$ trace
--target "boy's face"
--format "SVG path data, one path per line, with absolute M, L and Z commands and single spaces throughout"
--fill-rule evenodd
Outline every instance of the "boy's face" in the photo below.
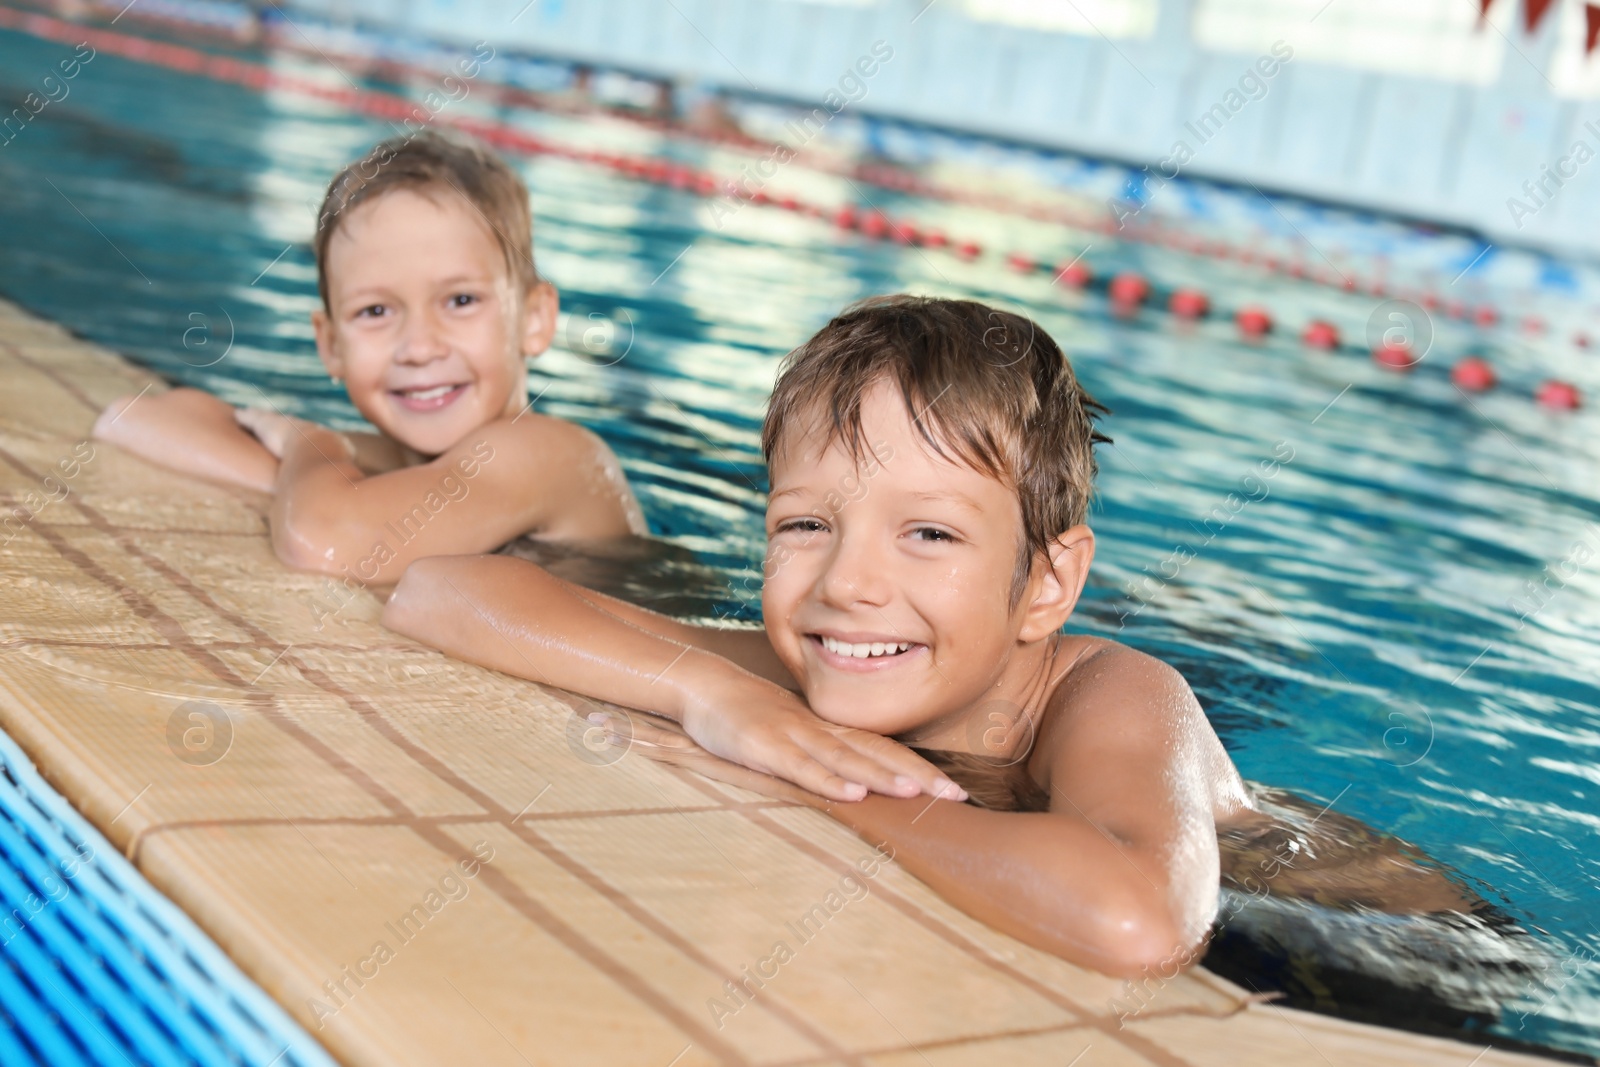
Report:
M 766 628 L 775 650 L 799 683 L 812 709 L 825 720 L 892 736 L 917 728 L 955 722 L 968 710 L 1010 689 L 1017 650 L 1045 635 L 1030 633 L 1027 606 L 1038 582 L 1012 607 L 1010 593 L 1024 527 L 1016 492 L 997 480 L 937 456 L 926 446 L 894 388 L 884 382 L 868 392 L 861 411 L 865 441 L 883 464 L 856 463 L 842 442 L 819 448 L 821 434 L 790 438 L 774 457 L 767 520 L 769 543 L 763 599 Z
M 351 401 L 381 432 L 424 455 L 438 455 L 493 420 L 517 414 L 526 402 L 525 358 L 547 348 L 554 327 L 556 298 L 551 286 L 540 284 L 520 293 L 500 246 L 481 212 L 453 192 L 389 191 L 357 206 L 340 222 L 327 247 L 328 312 L 313 312 L 319 352 L 331 375 L 344 379 Z

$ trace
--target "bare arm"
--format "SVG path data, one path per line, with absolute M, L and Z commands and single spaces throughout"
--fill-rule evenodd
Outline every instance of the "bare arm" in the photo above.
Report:
M 323 427 L 254 411 L 248 415 L 267 444 L 282 457 L 270 519 L 274 548 L 285 563 L 303 569 L 350 573 L 363 582 L 393 584 L 412 561 L 428 556 L 490 551 L 528 531 L 553 537 L 604 538 L 643 532 L 642 517 L 613 454 L 597 437 L 572 424 L 538 416 L 492 423 L 429 462 L 372 475 L 363 474 L 347 438 Z
M 152 463 L 199 478 L 271 493 L 278 471 L 278 459 L 235 422 L 234 408 L 213 395 L 195 389 L 179 388 L 167 392 L 123 397 L 112 402 L 99 417 L 91 433 L 95 439 L 110 442 Z
M 386 626 L 473 663 L 674 719 L 707 751 L 840 800 L 857 800 L 870 788 L 902 795 L 949 787 L 938 771 L 908 749 L 882 736 L 823 723 L 793 693 L 710 651 L 725 639 L 716 629 L 686 625 L 631 606 L 617 615 L 606 609 L 607 598 L 573 587 L 525 560 L 491 557 L 429 557 L 410 566 L 386 606 L 382 620 Z
M 888 842 L 897 860 L 960 909 L 1035 946 L 1110 975 L 1131 976 L 1147 971 L 1169 975 L 1195 961 L 1216 908 L 1218 877 L 1213 785 L 1228 790 L 1232 764 L 1221 770 L 1214 757 L 1227 761 L 1186 684 L 1172 668 L 1132 650 L 1107 643 L 1082 657 L 1059 687 L 1030 768 L 1052 794 L 1049 812 L 1003 812 L 924 801 L 872 796 L 858 805 L 830 805 L 831 813 L 873 843 Z

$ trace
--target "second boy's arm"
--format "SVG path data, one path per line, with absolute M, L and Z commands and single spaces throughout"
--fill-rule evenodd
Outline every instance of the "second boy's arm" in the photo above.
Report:
M 431 461 L 368 476 L 359 467 L 347 438 L 326 428 L 269 413 L 250 412 L 243 416 L 281 461 L 270 520 L 274 547 L 282 561 L 303 569 L 346 573 L 363 582 L 392 585 L 412 561 L 427 556 L 491 551 L 529 530 L 567 538 L 605 538 L 643 532 L 642 518 L 614 456 L 594 435 L 572 424 L 530 414 L 521 424 L 507 419 L 482 428 Z
M 836 726 L 817 719 L 795 694 L 710 651 L 728 645 L 723 631 L 683 624 L 634 607 L 618 615 L 604 608 L 604 598 L 561 581 L 530 562 L 502 556 L 455 557 L 426 558 L 411 565 L 385 607 L 383 624 L 456 657 L 539 682 L 673 718 L 707 751 L 840 800 L 858 800 L 868 788 L 900 795 L 949 787 L 942 774 L 907 748 L 879 735 Z
M 236 423 L 233 407 L 217 397 L 195 389 L 179 388 L 165 392 L 123 397 L 109 404 L 93 426 L 92 437 L 117 445 L 147 461 L 195 477 L 271 493 L 278 471 L 278 459 Z

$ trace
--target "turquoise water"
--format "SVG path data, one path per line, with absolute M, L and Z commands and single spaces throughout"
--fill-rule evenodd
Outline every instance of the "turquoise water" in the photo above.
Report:
M 1032 315 L 1062 343 L 1093 393 L 1113 409 L 1094 516 L 1100 551 L 1076 625 L 1161 655 L 1188 675 L 1242 772 L 1401 835 L 1456 871 L 1540 939 L 1552 964 L 1504 998 L 1496 1036 L 1600 1055 L 1600 849 L 1600 479 L 1600 417 L 1544 412 L 1527 399 L 1542 376 L 1571 377 L 1600 398 L 1597 359 L 1569 344 L 1600 287 L 1585 267 L 1490 252 L 1466 239 L 1195 184 L 1153 192 L 1148 215 L 1280 249 L 1308 239 L 1305 259 L 1420 280 L 1450 298 L 1540 314 L 1552 327 L 1534 335 L 1513 324 L 1487 331 L 1435 314 L 1432 351 L 1412 376 L 1393 375 L 1352 352 L 1305 351 L 1288 331 L 1248 344 L 1222 319 L 1188 327 L 1159 312 L 1112 316 L 1100 292 L 1070 293 L 987 256 L 978 261 L 846 235 L 824 221 L 749 205 L 719 228 L 703 199 L 571 161 L 542 157 L 517 161 L 533 192 L 539 269 L 560 286 L 569 317 L 558 346 L 534 364 L 538 409 L 592 426 L 621 456 L 655 533 L 686 547 L 730 579 L 719 613 L 748 615 L 762 548 L 759 419 L 778 359 L 850 299 L 904 289 L 996 301 Z M 187 384 L 347 426 L 356 416 L 317 365 L 307 315 L 317 301 L 307 238 L 326 179 L 391 130 L 328 103 L 205 81 L 105 54 L 0 153 L 0 293 Z M 1260 301 L 1292 328 L 1316 313 L 1358 339 L 1384 298 L 1271 277 L 1255 269 L 882 189 L 795 165 L 775 180 L 822 203 L 862 201 L 1004 248 L 1065 261 L 1085 249 L 1096 271 L 1139 268 L 1163 287 L 1202 285 L 1223 308 Z M 1007 189 L 1098 204 L 1128 187 L 1121 169 L 855 122 L 838 132 L 958 182 L 1003 172 Z M 617 119 L 498 110 L 469 97 L 460 113 L 498 116 L 560 142 L 677 159 L 733 174 L 747 158 Z M 0 96 L 9 108 L 70 47 L 0 30 Z M 1469 401 L 1448 384 L 1448 364 L 1470 350 L 1496 359 L 1506 387 Z M 1530 602 L 1523 584 L 1576 557 L 1581 543 L 1595 551 Z M 340 74 L 282 55 L 268 62 L 337 84 Z M 1288 456 L 1271 478 L 1251 480 L 1262 460 Z

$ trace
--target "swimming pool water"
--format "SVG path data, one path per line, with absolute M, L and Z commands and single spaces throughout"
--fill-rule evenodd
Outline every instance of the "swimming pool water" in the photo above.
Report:
M 1432 316 L 1433 350 L 1413 375 L 1393 375 L 1352 352 L 1309 352 L 1293 338 L 1300 322 L 1320 314 L 1358 341 L 1384 297 L 1338 291 L 1100 234 L 861 184 L 796 163 L 773 181 L 822 200 L 861 203 L 1062 262 L 1084 250 L 1097 273 L 1138 268 L 1162 286 L 1199 285 L 1223 308 L 1261 302 L 1288 328 L 1259 343 L 1244 343 L 1226 320 L 1185 326 L 1157 310 L 1116 317 L 1099 293 L 1073 293 L 986 256 L 975 261 L 842 233 L 826 221 L 749 205 L 718 226 L 703 198 L 544 155 L 516 161 L 533 190 L 538 267 L 561 288 L 567 316 L 558 346 L 535 363 L 537 408 L 593 427 L 621 456 L 655 533 L 692 550 L 731 582 L 721 613 L 751 616 L 762 548 L 759 420 L 778 359 L 851 299 L 901 289 L 993 301 L 1033 315 L 1066 349 L 1091 391 L 1113 410 L 1094 515 L 1099 554 L 1075 625 L 1165 657 L 1188 676 L 1245 777 L 1299 792 L 1403 837 L 1458 871 L 1541 940 L 1555 964 L 1508 1000 L 1494 1030 L 1501 1038 L 1600 1055 L 1600 528 L 1600 416 L 1544 412 L 1527 398 L 1541 376 L 1562 375 L 1600 396 L 1599 361 L 1566 340 L 1587 321 L 1600 281 L 1584 266 L 1483 250 L 1474 241 L 1190 182 L 1151 194 L 1150 217 L 1280 247 L 1302 241 L 1306 259 L 1386 268 L 1517 317 L 1534 310 L 1558 327 L 1538 335 Z M 307 315 L 318 299 L 307 239 L 327 178 L 392 130 L 330 103 L 216 83 L 103 54 L 0 153 L 0 293 L 187 384 L 347 426 L 356 416 L 316 363 Z M 1127 172 L 1083 161 L 856 121 L 838 132 L 954 182 L 982 183 L 1093 202 L 1126 190 Z M 554 140 L 676 159 L 734 174 L 748 157 L 615 118 L 497 109 L 469 97 L 460 113 L 501 117 Z M 0 29 L 0 111 L 7 111 L 71 47 Z M 1449 384 L 1447 366 L 1469 350 L 1495 359 L 1506 387 L 1470 400 Z M 333 83 L 350 73 L 281 53 L 257 59 Z M 1534 600 L 1524 585 L 1558 575 Z

